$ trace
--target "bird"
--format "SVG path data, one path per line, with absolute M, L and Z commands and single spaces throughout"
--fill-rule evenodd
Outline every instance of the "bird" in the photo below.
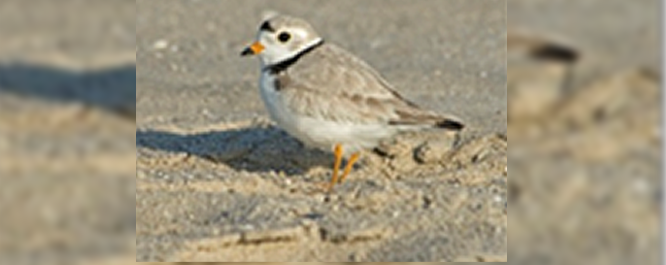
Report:
M 241 56 L 258 56 L 260 63 L 259 91 L 266 109 L 270 116 L 277 126 L 307 146 L 333 152 L 335 158 L 330 182 L 326 183 L 326 189 L 329 193 L 336 184 L 343 182 L 360 156 L 360 151 L 375 148 L 383 140 L 392 138 L 400 133 L 435 128 L 457 132 L 465 129 L 465 124 L 457 116 L 439 114 L 422 108 L 400 95 L 389 82 L 367 63 L 347 50 L 324 40 L 306 20 L 282 14 L 274 14 L 260 23 L 254 42 L 241 51 Z M 340 176 L 340 167 L 343 159 L 348 161 Z

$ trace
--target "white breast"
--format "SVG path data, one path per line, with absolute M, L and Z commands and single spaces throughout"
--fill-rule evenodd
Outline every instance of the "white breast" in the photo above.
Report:
M 279 93 L 275 88 L 275 78 L 266 72 L 262 72 L 260 79 L 260 93 L 265 106 L 271 117 L 275 121 L 276 121 L 280 127 L 284 124 L 294 124 L 293 118 L 290 112 L 286 107 L 284 103 L 282 98 Z
M 278 126 L 293 136 L 300 139 L 302 141 L 307 141 L 307 139 L 303 139 L 299 128 L 299 117 L 295 116 L 285 103 L 285 100 L 280 93 L 275 87 L 275 78 L 268 73 L 262 72 L 260 80 L 260 93 L 270 117 L 276 122 Z M 311 144 L 310 142 L 305 144 Z

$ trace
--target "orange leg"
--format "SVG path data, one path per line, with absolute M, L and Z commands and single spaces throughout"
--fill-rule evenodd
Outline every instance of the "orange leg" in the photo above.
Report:
M 344 180 L 348 175 L 353 167 L 354 163 L 358 160 L 359 156 L 359 153 L 355 153 L 354 152 L 348 161 L 342 176 L 341 177 L 339 181 L 341 184 Z
M 342 147 L 340 144 L 336 144 L 334 148 L 335 162 L 334 161 L 333 175 L 331 181 L 328 186 L 327 191 L 330 192 L 335 184 L 337 183 L 338 179 L 338 175 L 339 169 L 342 159 L 343 152 Z

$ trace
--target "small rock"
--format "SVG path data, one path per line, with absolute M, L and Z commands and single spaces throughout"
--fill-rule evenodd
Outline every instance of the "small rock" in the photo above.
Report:
M 391 141 L 384 141 L 379 144 L 375 150 L 381 155 L 386 157 L 393 158 L 398 156 L 402 156 L 410 152 L 411 148 L 405 142 L 395 139 Z
M 454 145 L 454 139 L 449 137 L 445 138 L 440 138 L 428 141 L 422 145 L 416 148 L 415 155 L 416 161 L 423 164 L 435 163 L 441 161 L 441 159 L 453 149 Z
M 153 48 L 157 50 L 161 50 L 167 48 L 169 45 L 168 41 L 163 39 L 162 39 L 155 41 L 153 44 Z
M 418 165 L 417 164 L 412 157 L 413 156 L 402 155 L 402 156 L 395 157 L 397 158 L 391 160 L 390 163 L 391 168 L 398 172 L 406 172 L 414 170 Z

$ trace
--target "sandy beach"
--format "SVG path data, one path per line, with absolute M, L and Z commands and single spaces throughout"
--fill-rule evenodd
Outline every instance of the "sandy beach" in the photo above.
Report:
M 0 208 L 0 264 L 132 264 L 143 261 L 508 261 L 520 264 L 657 264 L 660 260 L 662 190 L 661 63 L 658 0 L 597 0 L 585 1 L 508 0 L 508 15 L 500 1 L 225 1 L 83 0 L 37 1 L 5 0 L 0 3 Z M 402 136 L 374 152 L 366 152 L 354 173 L 327 198 L 316 187 L 331 176 L 332 154 L 306 149 L 271 123 L 257 92 L 258 61 L 239 57 L 240 50 L 252 41 L 262 13 L 267 8 L 305 18 L 328 40 L 348 49 L 371 64 L 407 98 L 433 111 L 457 114 L 471 126 L 458 137 L 427 132 Z M 511 208 L 511 231 L 508 227 L 508 204 Z
M 138 2 L 137 32 L 139 36 L 137 82 L 137 261 L 449 261 L 471 257 L 506 260 L 507 242 L 506 10 L 504 1 L 369 1 L 309 2 L 282 1 L 174 2 Z M 269 9 L 306 19 L 329 41 L 348 49 L 373 65 L 407 98 L 429 109 L 443 113 L 453 113 L 464 119 L 470 127 L 458 137 L 437 131 L 406 135 L 386 144 L 380 152 L 365 151 L 360 167 L 328 197 L 317 186 L 330 178 L 333 154 L 307 148 L 275 126 L 268 118 L 258 93 L 258 60 L 239 57 L 240 50 L 253 40 L 263 12 Z

